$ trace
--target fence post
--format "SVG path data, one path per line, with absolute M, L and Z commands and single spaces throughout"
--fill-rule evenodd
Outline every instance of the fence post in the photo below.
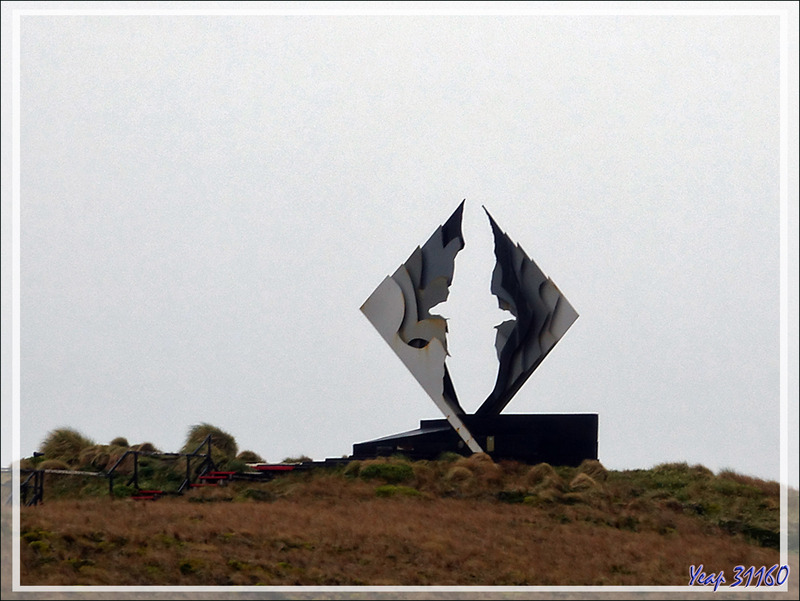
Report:
M 44 482 L 44 471 L 41 470 L 38 472 L 40 476 L 36 496 L 36 500 L 35 504 L 43 502 Z

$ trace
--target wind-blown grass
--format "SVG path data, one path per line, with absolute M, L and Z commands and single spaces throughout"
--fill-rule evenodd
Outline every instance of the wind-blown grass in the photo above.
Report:
M 40 446 L 40 450 L 44 455 L 44 459 L 57 459 L 65 462 L 71 465 L 78 464 L 80 459 L 81 453 L 87 448 L 94 446 L 94 442 L 89 439 L 76 430 L 69 428 L 61 428 L 50 431 Z

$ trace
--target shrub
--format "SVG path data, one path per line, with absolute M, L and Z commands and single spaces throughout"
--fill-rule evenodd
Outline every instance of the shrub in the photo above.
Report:
M 126 438 L 124 437 L 116 437 L 109 443 L 111 447 L 112 446 L 126 447 L 126 448 L 130 446 Z
M 66 428 L 60 428 L 50 432 L 41 445 L 41 449 L 46 459 L 56 459 L 61 460 L 71 465 L 77 465 L 80 459 L 80 454 L 83 449 L 93 446 L 94 442 L 84 436 L 74 429 Z
M 414 477 L 413 468 L 407 463 L 402 462 L 392 463 L 377 462 L 373 463 L 367 463 L 360 468 L 359 475 L 364 479 L 382 479 L 391 484 L 396 484 L 410 480 Z
M 206 423 L 201 423 L 190 428 L 186 441 L 181 451 L 184 453 L 193 453 L 210 434 L 212 438 L 211 442 L 213 455 L 213 449 L 220 451 L 222 457 L 227 460 L 234 459 L 239 451 L 234 437 L 216 427 Z

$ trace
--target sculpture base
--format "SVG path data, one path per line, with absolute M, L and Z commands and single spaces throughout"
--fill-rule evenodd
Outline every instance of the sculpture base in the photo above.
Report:
M 546 462 L 552 465 L 577 466 L 585 459 L 597 459 L 598 414 L 511 414 L 485 417 L 465 414 L 462 418 L 466 426 L 484 450 L 495 460 L 513 460 L 531 464 Z M 400 454 L 414 460 L 434 460 L 446 451 L 467 455 L 471 453 L 456 432 L 445 419 L 421 420 L 419 429 L 385 437 L 366 442 L 354 444 L 352 459 L 358 460 Z

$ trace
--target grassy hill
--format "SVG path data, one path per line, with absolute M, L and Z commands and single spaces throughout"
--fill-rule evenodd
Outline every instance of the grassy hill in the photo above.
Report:
M 779 485 L 728 471 L 715 474 L 700 465 L 664 464 L 649 470 L 607 471 L 597 462 L 586 462 L 578 469 L 493 461 L 481 453 L 468 458 L 449 456 L 433 462 L 390 458 L 287 474 L 266 482 L 233 482 L 151 502 L 109 497 L 101 479 L 48 474 L 44 505 L 21 508 L 21 580 L 23 585 L 313 586 L 410 585 L 477 586 L 606 585 L 687 586 L 691 567 L 702 565 L 706 573 L 723 571 L 730 584 L 735 566 L 771 566 L 779 563 Z M 797 555 L 797 490 L 790 501 L 794 571 Z M 4 541 L 10 527 L 4 516 Z M 149 477 L 164 477 L 154 468 Z

